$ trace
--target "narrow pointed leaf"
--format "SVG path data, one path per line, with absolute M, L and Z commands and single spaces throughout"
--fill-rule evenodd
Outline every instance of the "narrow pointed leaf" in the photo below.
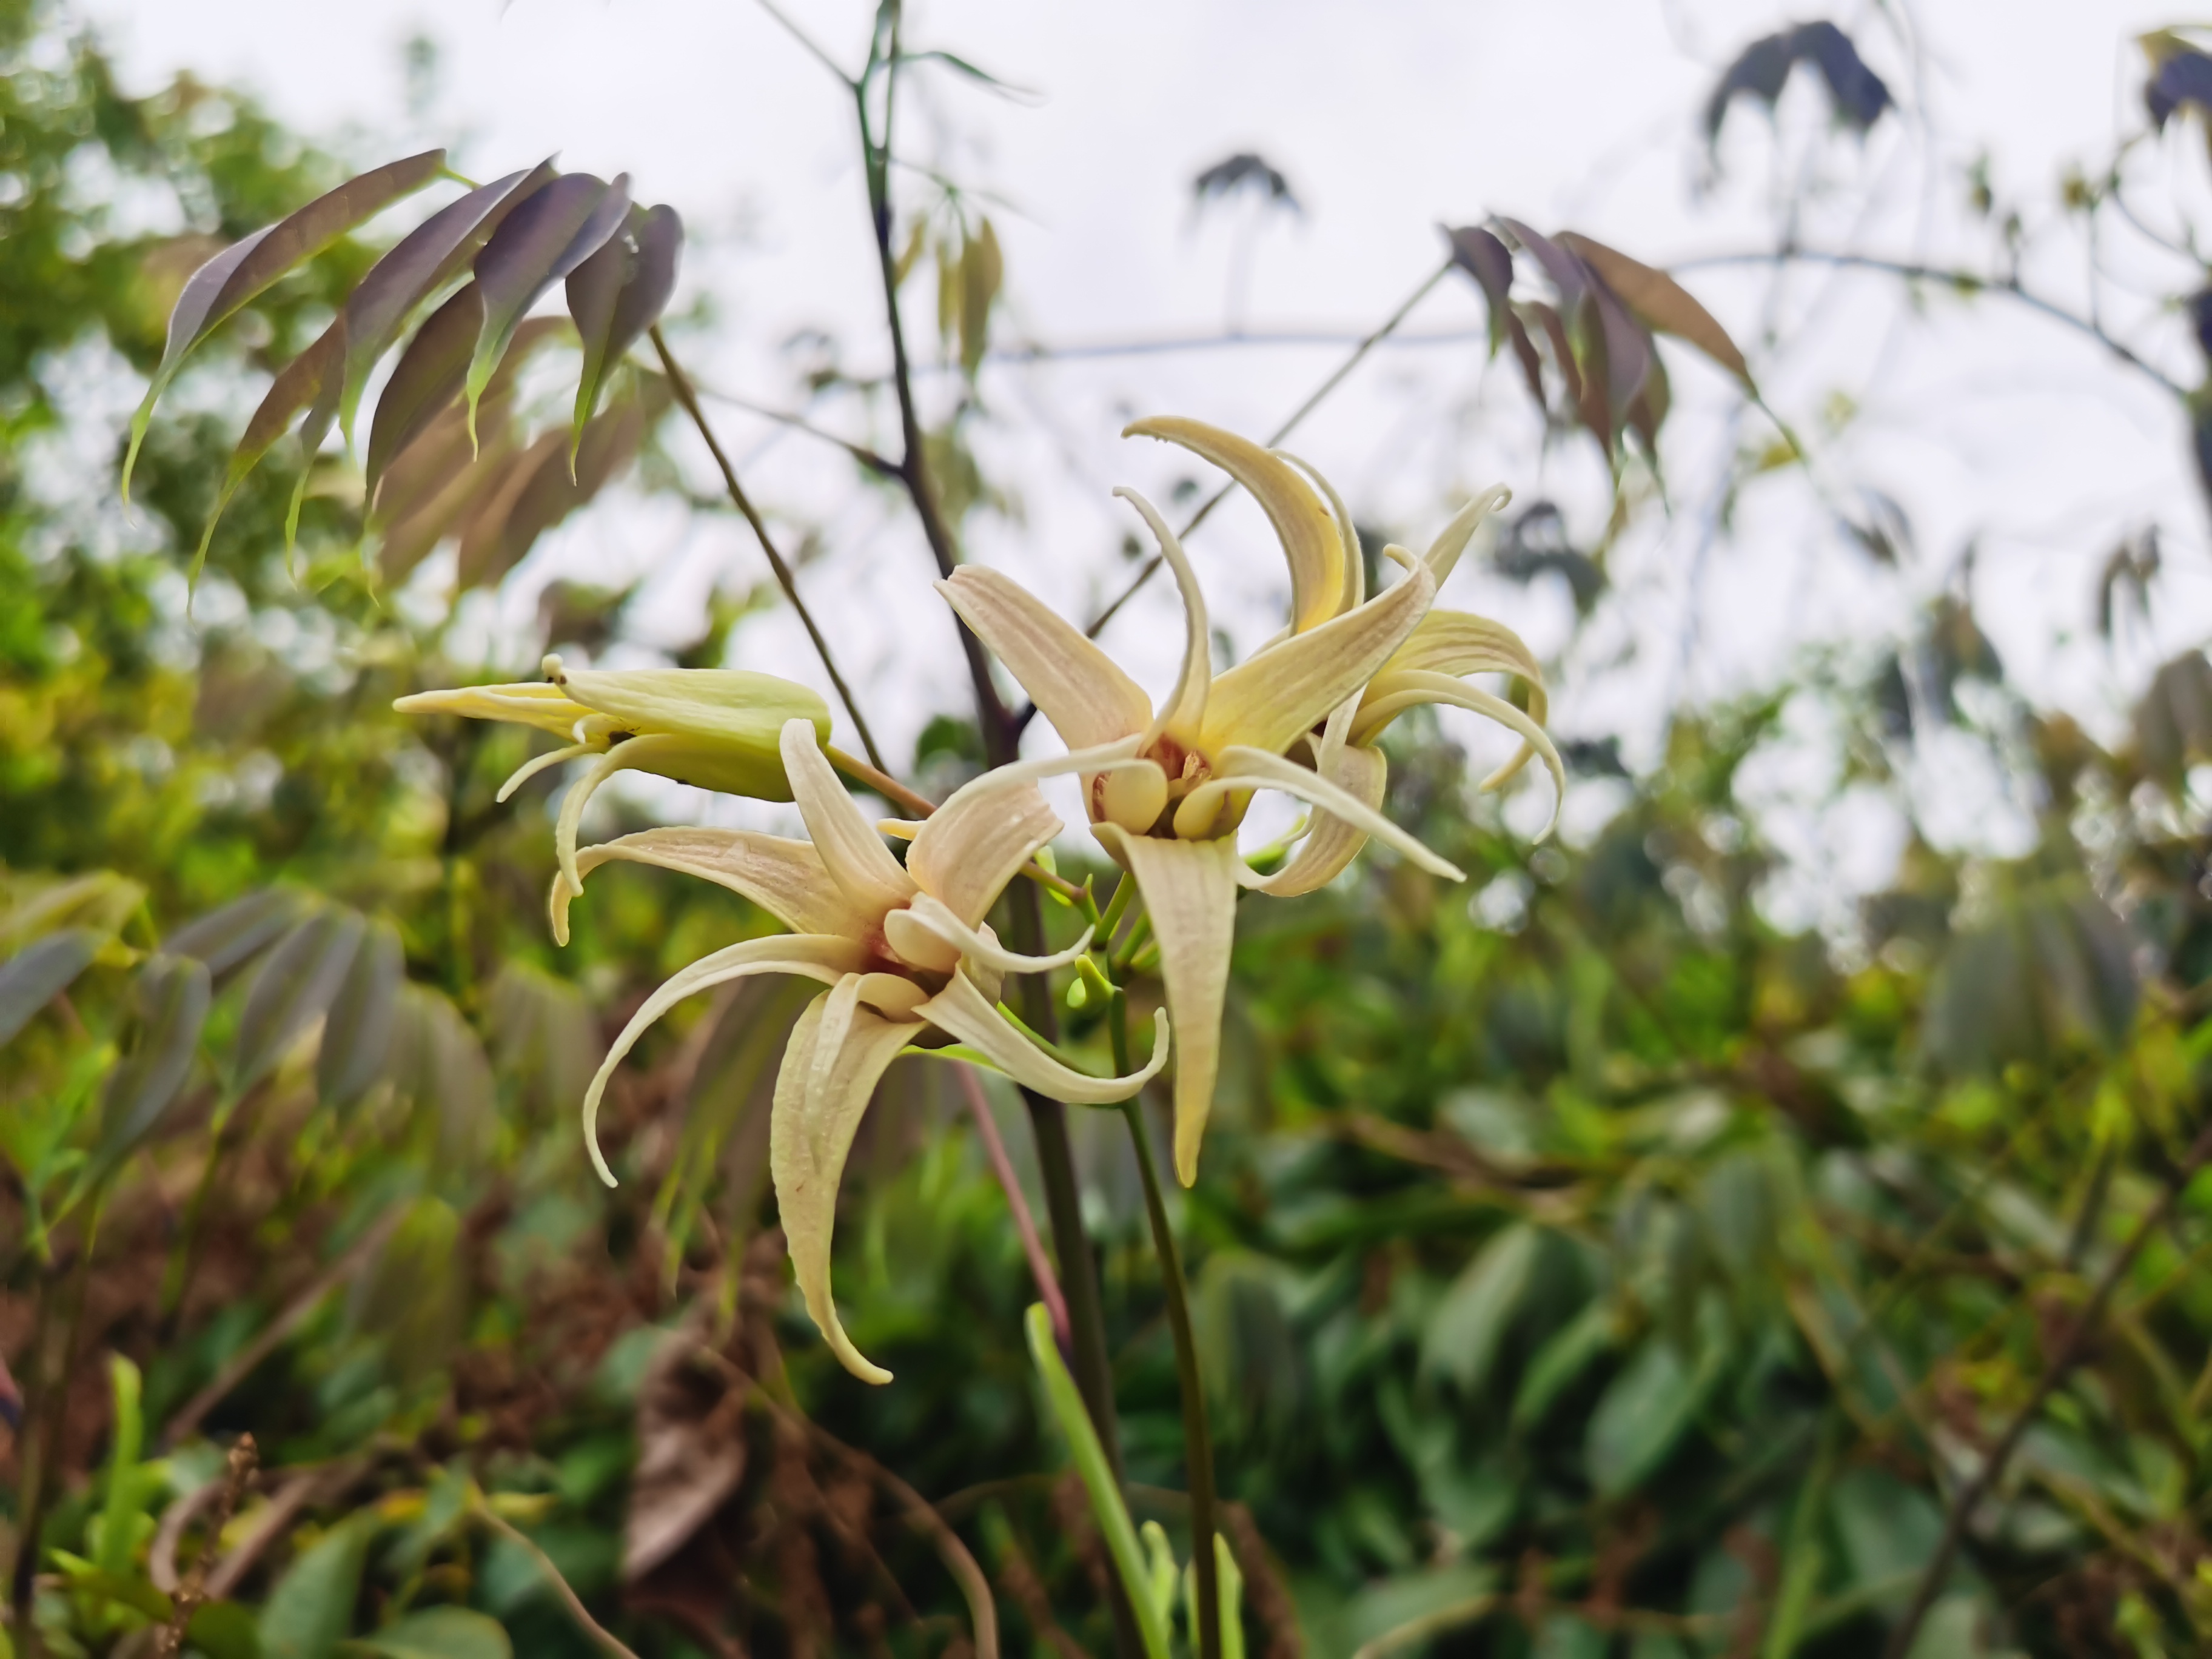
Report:
M 570 457 L 539 440 L 546 456 L 520 483 L 495 535 L 489 522 L 474 546 L 464 543 L 465 583 L 490 585 L 522 561 L 540 537 L 587 503 L 635 460 L 652 422 L 671 404 L 665 381 L 657 375 L 647 378 L 642 386 L 591 420 Z
M 163 949 L 168 956 L 194 958 L 203 963 L 217 983 L 288 931 L 296 919 L 303 902 L 298 894 L 284 888 L 271 888 L 247 896 L 192 921 L 170 937 Z
M 470 191 L 429 217 L 380 258 L 354 289 L 343 311 L 348 338 L 338 413 L 348 442 L 351 442 L 357 405 L 375 362 L 392 346 L 417 308 L 452 280 L 485 244 L 510 212 L 556 176 L 550 159 L 533 168 L 520 170 Z
M 398 933 L 389 923 L 379 921 L 369 926 L 330 1006 L 318 1058 L 318 1094 L 324 1104 L 344 1107 L 357 1100 L 382 1074 L 390 1047 L 400 984 L 404 977 L 404 951 Z
M 392 203 L 431 182 L 445 171 L 446 152 L 437 149 L 356 176 L 286 217 L 224 250 L 188 279 L 172 313 L 167 342 L 144 398 L 134 416 L 123 473 L 124 494 L 156 402 L 193 348 L 252 299 Z
M 379 1659 L 512 1659 L 513 1645 L 505 1628 L 490 1616 L 464 1607 L 441 1606 L 410 1613 L 371 1634 L 344 1644 L 346 1652 L 377 1656 Z
M 100 949 L 105 936 L 91 929 L 72 928 L 48 935 L 0 964 L 0 1044 L 5 1044 L 24 1028 L 34 1016 L 81 974 Z
M 302 921 L 268 957 L 251 988 L 240 1014 L 229 1081 L 233 1095 L 238 1097 L 270 1073 L 312 1021 L 325 1013 L 343 982 L 362 939 L 365 926 L 359 916 L 334 910 Z
M 141 1032 L 137 1044 L 110 1077 L 104 1095 L 99 1144 L 93 1158 L 93 1179 L 97 1180 L 125 1158 L 154 1127 L 182 1089 L 194 1057 L 212 999 L 210 970 L 204 962 L 176 957 L 156 957 L 142 973 L 136 1000 Z
M 1503 218 L 1494 222 L 1502 225 L 1535 257 L 1558 290 L 1562 313 L 1573 314 L 1589 284 L 1589 276 L 1575 254 L 1516 219 Z
M 204 563 L 218 522 L 234 495 L 302 411 L 319 404 L 335 386 L 344 356 L 346 327 L 343 315 L 280 372 L 250 420 L 227 465 L 218 498 L 207 520 L 187 577 L 195 581 Z M 303 466 L 311 466 L 324 432 L 303 432 Z
M 1493 358 L 1506 341 L 1506 322 L 1511 314 L 1510 294 L 1513 274 L 1512 254 L 1494 234 L 1478 225 L 1446 230 L 1454 263 L 1473 277 L 1481 289 L 1486 301 L 1490 352 Z
M 403 353 L 379 398 L 372 425 L 365 470 L 367 491 L 373 502 L 386 470 L 461 391 L 469 360 L 483 325 L 483 296 L 480 284 L 471 283 L 447 301 L 422 325 Z
M 611 185 L 587 174 L 566 174 L 551 181 L 510 213 L 476 259 L 475 268 L 484 305 L 482 324 L 467 368 L 463 394 L 472 413 L 525 313 L 549 286 L 569 275 L 620 228 L 629 210 L 628 175 L 619 175 Z
M 1559 237 L 1559 244 L 1581 258 L 1615 296 L 1649 328 L 1685 339 L 1748 386 L 1752 382 L 1746 359 L 1728 333 L 1705 307 L 1668 275 L 1594 240 L 1571 231 Z
M 682 221 L 673 208 L 663 204 L 644 210 L 633 209 L 624 234 L 611 239 L 567 277 L 568 308 L 583 343 L 585 356 L 572 428 L 570 468 L 574 473 L 586 422 L 596 411 L 607 374 L 636 339 L 657 320 L 673 291 L 683 239 Z

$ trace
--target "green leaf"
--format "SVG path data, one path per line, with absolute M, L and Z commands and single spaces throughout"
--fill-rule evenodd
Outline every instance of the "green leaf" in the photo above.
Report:
M 72 1592 L 101 1599 L 129 1608 L 154 1621 L 167 1621 L 173 1613 L 173 1601 L 147 1577 L 128 1569 L 111 1570 L 84 1564 L 80 1559 L 56 1550 L 52 1554 Z
M 481 1613 L 457 1607 L 440 1607 L 410 1613 L 380 1631 L 344 1644 L 348 1652 L 382 1656 L 384 1659 L 511 1659 L 513 1650 L 507 1632 L 497 1621 Z
M 156 403 L 191 350 L 230 316 L 269 287 L 391 204 L 421 188 L 446 172 L 446 152 L 439 149 L 400 161 L 351 179 L 274 225 L 262 228 L 217 254 L 187 280 L 172 312 L 164 353 L 133 419 L 122 476 L 123 492 L 127 501 L 131 477 Z
M 482 323 L 468 367 L 463 392 L 471 420 L 482 396 L 526 313 L 549 286 L 569 275 L 621 228 L 629 207 L 627 173 L 609 184 L 587 174 L 566 174 L 550 182 L 510 214 L 476 259 L 475 269 L 483 305 Z
M 1025 1332 L 1032 1359 L 1044 1386 L 1048 1404 L 1069 1446 L 1092 1510 L 1133 1609 L 1148 1659 L 1170 1659 L 1169 1633 L 1152 1598 L 1151 1571 L 1093 1425 L 1054 1340 L 1049 1316 L 1042 1304 L 1031 1304 L 1025 1317 Z
M 295 1560 L 276 1584 L 261 1613 L 258 1632 L 260 1650 L 265 1659 L 331 1659 L 350 1626 L 373 1526 L 370 1517 L 359 1514 L 339 1524 Z
M 119 1577 L 131 1571 L 136 1540 L 132 1522 L 141 1515 L 139 1484 L 134 1480 L 143 1437 L 141 1375 L 134 1363 L 118 1353 L 111 1357 L 111 1381 L 113 1401 L 113 1428 L 95 1564 L 102 1572 Z
M 205 1602 L 197 1608 L 186 1627 L 187 1648 L 197 1650 L 208 1659 L 262 1659 L 259 1634 L 253 1613 L 236 1601 L 220 1600 Z
M 1525 1222 L 1508 1228 L 1492 1239 L 1454 1283 L 1430 1319 L 1423 1340 L 1423 1370 L 1448 1377 L 1465 1393 L 1479 1389 L 1488 1375 L 1503 1339 L 1526 1293 L 1541 1243 L 1541 1234 Z
M 49 935 L 0 964 L 0 1045 L 12 1040 L 49 1001 L 71 984 L 91 962 L 106 939 L 104 935 L 89 928 L 71 928 Z
M 387 921 L 371 922 L 330 1006 L 319 1052 L 317 1072 L 319 1099 L 326 1105 L 345 1106 L 357 1100 L 382 1075 L 387 1058 L 399 986 L 404 977 L 404 948 L 398 932 Z
M 240 1018 L 229 1086 L 234 1099 L 270 1073 L 311 1023 L 325 1014 L 346 977 L 366 930 L 362 918 L 349 912 L 329 911 L 304 921 L 270 952 L 248 993 Z
M 982 220 L 978 234 L 966 240 L 960 262 L 958 325 L 963 373 L 973 381 L 988 345 L 988 317 L 1003 282 L 1003 260 L 993 226 L 988 218 Z
M 675 210 L 664 204 L 645 210 L 632 209 L 623 233 L 611 239 L 568 276 L 566 289 L 569 312 L 584 346 L 584 362 L 574 408 L 569 455 L 569 473 L 573 479 L 586 424 L 597 410 L 607 374 L 640 336 L 658 319 L 673 290 L 683 240 L 682 222 Z
M 207 1017 L 212 997 L 209 968 L 201 961 L 156 957 L 142 974 L 136 997 L 142 1032 L 137 1044 L 110 1077 L 103 1103 L 100 1134 L 88 1178 L 95 1182 L 103 1178 L 149 1133 L 183 1087 Z

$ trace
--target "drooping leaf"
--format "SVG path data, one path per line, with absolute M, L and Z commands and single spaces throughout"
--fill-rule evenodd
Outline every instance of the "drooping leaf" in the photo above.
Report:
M 977 234 L 967 240 L 961 263 L 958 326 L 963 372 L 971 381 L 979 369 L 988 343 L 988 319 L 1003 281 L 1003 261 L 994 229 L 988 218 L 983 219 Z
M 271 1073 L 312 1022 L 325 1014 L 345 979 L 366 930 L 362 918 L 349 912 L 329 911 L 306 919 L 270 951 L 249 991 L 240 1014 L 228 1085 L 234 1098 L 240 1096 Z
M 165 954 L 201 961 L 217 983 L 287 931 L 295 922 L 304 901 L 297 892 L 285 888 L 270 888 L 248 895 L 190 923 L 173 934 L 164 945 Z
M 495 1086 L 489 1063 L 473 1030 L 449 1000 L 426 988 L 408 983 L 401 988 L 387 1073 L 401 1096 L 435 1115 L 438 1164 L 442 1171 L 457 1178 L 474 1169 L 485 1153 L 495 1126 Z
M 517 206 L 556 177 L 550 158 L 532 168 L 520 170 L 473 190 L 432 216 L 385 254 L 353 289 L 343 314 L 348 340 L 337 415 L 350 444 L 358 403 L 374 364 L 396 341 L 416 310 L 459 274 Z
M 318 1094 L 323 1104 L 342 1107 L 354 1103 L 382 1075 L 387 1059 L 399 987 L 404 976 L 404 951 L 398 933 L 388 922 L 370 923 L 329 1006 L 318 1059 Z
M 254 297 L 387 206 L 431 182 L 446 170 L 446 152 L 440 149 L 397 161 L 351 179 L 273 225 L 262 228 L 219 253 L 187 280 L 171 315 L 167 344 L 143 399 L 133 416 L 122 477 L 125 499 L 133 467 L 157 401 L 193 348 Z
M 1692 1368 L 1671 1343 L 1655 1335 L 1647 1339 L 1607 1388 L 1589 1419 L 1586 1438 L 1585 1462 L 1593 1486 L 1602 1497 L 1616 1497 L 1633 1490 L 1668 1457 L 1692 1424 L 1700 1395 Z
M 1446 234 L 1451 247 L 1453 262 L 1475 280 L 1486 298 L 1490 339 L 1489 350 L 1493 358 L 1506 341 L 1507 321 L 1510 316 L 1510 293 L 1513 275 L 1511 253 L 1493 233 L 1478 225 L 1448 229 Z
M 104 1095 L 100 1139 L 92 1161 L 94 1179 L 118 1164 L 153 1128 L 179 1092 L 188 1074 L 213 996 L 208 964 L 185 957 L 156 957 L 141 973 L 135 1003 L 140 1027 L 137 1042 L 110 1077 Z
M 513 1647 L 505 1628 L 487 1614 L 459 1607 L 439 1607 L 410 1613 L 376 1632 L 345 1644 L 347 1652 L 380 1656 L 382 1659 L 512 1659 Z
M 663 204 L 648 210 L 632 209 L 626 228 L 580 264 L 567 279 L 568 309 L 584 347 L 584 361 L 572 424 L 569 466 L 573 477 L 586 422 L 596 413 L 607 375 L 628 349 L 657 320 L 673 291 L 683 240 L 682 220 L 674 209 Z
M 378 502 L 381 479 L 399 454 L 458 397 L 465 379 L 467 365 L 484 323 L 482 286 L 473 282 L 459 291 L 426 320 L 402 354 L 377 401 L 365 465 L 365 488 L 371 504 Z
M 0 964 L 0 1044 L 5 1044 L 88 966 L 104 942 L 104 935 L 88 928 L 71 928 L 48 935 Z
M 588 174 L 567 174 L 553 179 L 509 213 L 476 259 L 475 269 L 483 306 L 481 326 L 469 361 L 463 391 L 471 420 L 484 390 L 526 312 L 548 287 L 567 276 L 620 228 L 629 210 L 628 175 L 619 175 L 611 185 Z
M 460 532 L 456 585 L 462 589 L 494 583 L 512 566 L 507 554 L 514 544 L 507 532 L 518 506 L 534 482 L 549 471 L 562 473 L 565 433 L 550 428 L 511 459 L 475 504 Z
M 450 431 L 445 418 L 414 445 L 387 475 L 382 500 L 395 506 L 394 516 L 380 530 L 377 558 L 386 580 L 398 582 L 444 538 L 463 533 L 504 477 L 517 452 L 511 430 L 485 436 L 482 453 L 471 453 L 464 411 L 457 404 L 448 410 Z M 401 488 L 402 474 L 410 475 L 406 488 Z
M 1746 360 L 1728 333 L 1699 301 L 1667 274 L 1589 238 L 1571 231 L 1560 233 L 1559 243 L 1581 258 L 1619 300 L 1650 329 L 1674 335 L 1693 345 L 1747 386 L 1752 384 Z
M 544 434 L 516 459 L 507 479 L 472 519 L 461 543 L 458 579 L 463 587 L 495 583 L 525 557 L 539 538 L 589 501 L 635 459 L 651 423 L 671 404 L 666 383 L 658 375 L 641 375 L 639 388 L 591 419 L 576 451 L 573 476 L 556 431 Z
M 374 1519 L 370 1512 L 361 1512 L 339 1523 L 292 1563 L 275 1585 L 262 1612 L 259 1625 L 260 1650 L 265 1659 L 333 1659 L 351 1624 Z
M 1200 206 L 1242 193 L 1255 195 L 1271 204 L 1300 213 L 1303 210 L 1285 175 L 1256 152 L 1237 152 L 1201 171 L 1193 181 L 1193 198 Z
M 465 1329 L 465 1273 L 458 1271 L 461 1225 L 458 1213 L 441 1199 L 428 1196 L 416 1200 L 354 1285 L 348 1316 L 355 1329 L 383 1342 L 386 1364 L 404 1386 L 413 1387 L 443 1364 Z
M 1516 1432 L 1524 1432 L 1538 1425 L 1560 1395 L 1581 1379 L 1615 1342 L 1615 1322 L 1611 1310 L 1602 1298 L 1593 1300 L 1570 1322 L 1544 1342 L 1522 1373 L 1511 1408 L 1510 1423 Z
M 297 417 L 335 386 L 345 353 L 345 322 L 343 315 L 281 371 L 255 411 L 228 462 L 217 499 L 206 520 L 186 580 L 195 583 L 204 566 L 220 519 L 236 492 Z M 321 434 L 307 440 L 302 463 L 311 465 Z M 290 545 L 292 526 L 288 524 L 287 546 Z
M 1603 342 L 1606 370 L 1604 390 L 1611 428 L 1617 434 L 1624 428 L 1629 410 L 1644 392 L 1655 355 L 1650 334 L 1629 316 L 1623 306 L 1601 283 L 1593 285 L 1587 306 L 1595 317 L 1598 332 Z
M 1534 255 L 1559 294 L 1561 314 L 1571 318 L 1577 313 L 1591 278 L 1577 256 L 1518 220 L 1502 217 L 1496 221 Z
M 2166 662 L 2156 671 L 2132 717 L 2137 756 L 2146 773 L 2171 789 L 2179 788 L 2190 765 L 2212 759 L 2212 663 L 2201 650 L 2191 650 Z
M 1740 94 L 1750 94 L 1771 109 L 1783 94 L 1791 70 L 1800 62 L 1813 64 L 1826 85 L 1836 115 L 1864 133 L 1893 101 L 1886 84 L 1864 63 L 1850 39 L 1832 22 L 1818 20 L 1753 41 L 1728 69 L 1708 100 L 1704 120 L 1709 141 L 1716 140 L 1729 107 Z
M 498 1075 L 512 1082 L 524 1106 L 542 1116 L 562 1113 L 581 1098 L 604 1053 L 592 1005 L 577 986 L 518 961 L 503 966 L 489 993 L 488 1015 L 491 1049 Z

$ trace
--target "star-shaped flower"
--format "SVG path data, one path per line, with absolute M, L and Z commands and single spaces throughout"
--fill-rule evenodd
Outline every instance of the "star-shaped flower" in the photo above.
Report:
M 1030 781 L 988 774 L 918 827 L 903 867 L 852 800 L 822 755 L 811 722 L 794 718 L 781 732 L 780 760 L 812 842 L 741 830 L 676 828 L 647 830 L 581 851 L 555 883 L 550 904 L 556 939 L 566 941 L 568 906 L 583 878 L 604 862 L 623 860 L 672 868 L 715 882 L 751 899 L 793 931 L 734 945 L 694 963 L 657 989 L 627 1024 L 590 1085 L 582 1111 L 594 1167 L 613 1184 L 592 1128 L 611 1074 L 643 1032 L 684 997 L 744 976 L 779 972 L 815 979 L 830 988 L 801 1014 L 785 1053 L 771 1105 L 770 1166 L 789 1249 L 805 1306 L 841 1361 L 864 1381 L 888 1382 L 891 1374 L 864 1358 L 842 1328 L 830 1293 L 830 1249 L 838 1186 L 848 1152 L 878 1081 L 893 1058 L 933 1026 L 1024 1085 L 1070 1102 L 1102 1105 L 1133 1096 L 1164 1066 L 1169 1050 L 1168 1015 L 1158 1015 L 1151 1060 L 1132 1076 L 1102 1079 L 1073 1070 L 1042 1050 L 1001 1013 L 995 1002 L 1004 972 L 1048 970 L 1071 963 L 1088 946 L 1090 933 L 1059 955 L 1030 958 L 1005 951 L 982 921 L 1003 887 L 1063 826 Z

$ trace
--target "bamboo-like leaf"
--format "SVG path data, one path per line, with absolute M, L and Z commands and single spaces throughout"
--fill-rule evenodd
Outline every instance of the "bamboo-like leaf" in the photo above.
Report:
M 348 339 L 337 414 L 348 442 L 351 443 L 357 405 L 374 364 L 396 341 L 417 308 L 459 273 L 514 210 L 556 177 L 550 158 L 532 168 L 520 170 L 472 191 L 432 216 L 381 258 L 354 289 L 343 313 Z
M 345 355 L 346 324 L 343 315 L 280 372 L 250 420 L 228 462 L 216 501 L 207 520 L 188 573 L 187 582 L 195 582 L 204 564 L 218 521 L 239 489 L 301 412 L 318 404 L 336 384 Z M 310 465 L 323 434 L 303 432 L 304 463 Z M 292 541 L 292 525 L 288 522 L 287 552 Z
M 71 928 L 48 935 L 0 964 L 0 1045 L 8 1042 L 23 1029 L 33 1017 L 84 970 L 104 942 L 103 934 L 88 928 Z
M 380 921 L 370 924 L 329 1007 L 318 1060 L 318 1092 L 324 1104 L 343 1107 L 357 1100 L 382 1075 L 388 1054 L 399 988 L 404 977 L 404 951 L 398 933 L 389 923 Z
M 1705 307 L 1668 274 L 1576 232 L 1562 232 L 1558 242 L 1581 258 L 1619 301 L 1650 329 L 1675 336 L 1696 347 L 1749 387 L 1753 384 L 1745 357 L 1727 332 Z
M 353 178 L 275 224 L 253 234 L 216 255 L 188 279 L 173 311 L 164 353 L 133 419 L 121 480 L 126 501 L 131 471 L 159 398 L 196 345 L 258 295 L 391 204 L 429 183 L 446 171 L 446 152 L 436 149 Z
M 456 586 L 462 590 L 497 580 L 507 567 L 501 562 L 507 544 L 507 527 L 518 504 L 533 480 L 549 467 L 558 470 L 565 433 L 555 428 L 542 434 L 508 463 L 495 485 L 491 486 L 461 530 Z
M 658 376 L 647 377 L 642 388 L 592 418 L 576 449 L 573 469 L 548 440 L 560 437 L 556 432 L 541 436 L 516 466 L 512 497 L 496 517 L 488 509 L 464 539 L 460 565 L 462 586 L 491 585 L 526 557 L 538 538 L 589 501 L 635 458 L 649 425 L 670 404 L 665 383 Z
M 136 1000 L 142 1031 L 137 1046 L 111 1075 L 104 1096 L 100 1140 L 92 1162 L 93 1179 L 98 1181 L 114 1168 L 150 1132 L 180 1091 L 188 1073 L 212 1000 L 210 969 L 204 962 L 176 957 L 155 957 L 141 975 Z
M 525 314 L 547 288 L 577 268 L 620 228 L 629 210 L 628 175 L 619 175 L 611 185 L 587 174 L 566 174 L 551 181 L 511 212 L 474 262 L 483 307 L 482 324 L 468 366 L 464 392 L 473 427 L 475 409 Z
M 1588 304 L 1594 313 L 1597 332 L 1604 343 L 1606 369 L 1604 385 L 1611 428 L 1618 434 L 1629 410 L 1646 383 L 1654 354 L 1650 335 L 1632 318 L 1618 299 L 1601 283 L 1592 286 Z
M 287 931 L 296 919 L 303 902 L 298 894 L 283 888 L 270 888 L 246 896 L 184 927 L 170 938 L 163 950 L 170 956 L 198 959 L 217 983 Z
M 459 291 L 426 320 L 404 351 L 380 396 L 372 423 L 365 469 L 365 487 L 370 501 L 374 503 L 386 470 L 458 395 L 465 380 L 467 365 L 484 320 L 482 285 L 473 282 Z
M 574 410 L 568 460 L 571 477 L 574 476 L 586 425 L 597 410 L 607 374 L 631 345 L 659 318 L 673 290 L 683 240 L 682 221 L 673 208 L 662 204 L 648 210 L 632 209 L 623 232 L 584 261 L 567 279 L 568 306 L 584 347 L 584 361 Z
M 988 319 L 1003 281 L 1003 259 L 993 225 L 985 218 L 977 235 L 967 240 L 961 258 L 958 321 L 963 374 L 972 380 L 978 371 L 988 342 Z
M 235 1098 L 268 1075 L 312 1022 L 327 1011 L 348 973 L 364 933 L 362 919 L 349 912 L 328 911 L 305 920 L 270 953 L 247 995 L 240 1016 L 231 1067 L 230 1091 Z
M 490 492 L 498 487 L 516 453 L 512 434 L 504 431 L 487 438 L 481 453 L 471 455 L 464 412 L 456 405 L 447 411 L 453 422 L 452 449 L 436 454 L 419 455 L 434 441 L 431 434 L 410 449 L 399 466 L 439 459 L 449 463 L 427 473 L 429 489 L 390 522 L 380 534 L 377 560 L 386 581 L 399 581 L 447 535 L 464 533 Z M 387 497 L 399 477 L 398 467 L 387 476 Z

